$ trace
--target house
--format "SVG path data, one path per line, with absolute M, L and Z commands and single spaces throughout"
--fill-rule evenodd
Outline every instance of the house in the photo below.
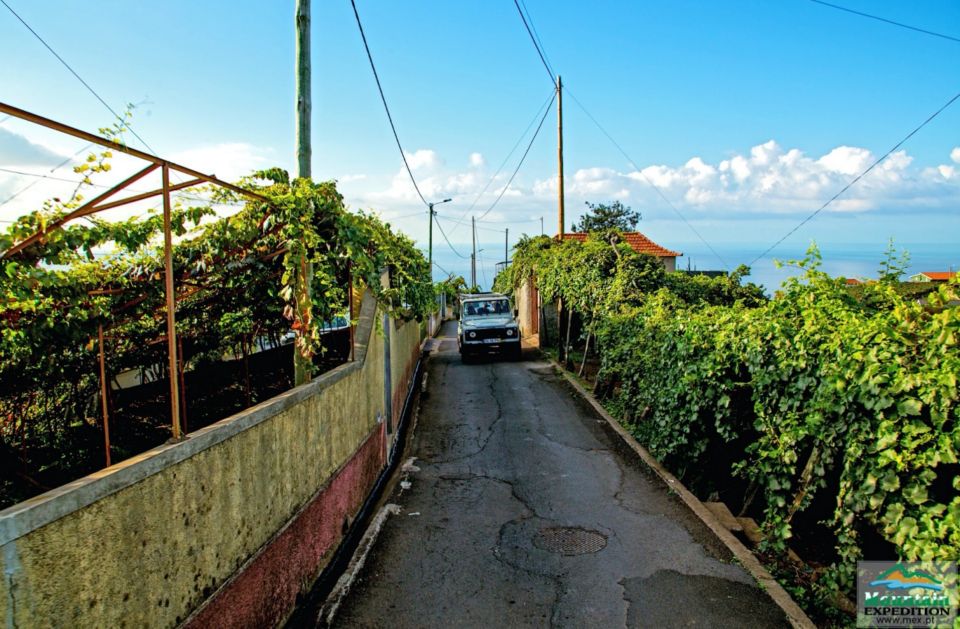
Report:
M 625 232 L 622 234 L 624 240 L 632 249 L 638 253 L 651 255 L 658 258 L 664 266 L 665 270 L 669 272 L 676 271 L 676 258 L 684 254 L 667 249 L 656 243 L 640 232 Z M 566 240 L 576 240 L 581 242 L 585 241 L 589 237 L 589 233 L 565 233 L 562 237 Z
M 554 317 L 556 313 L 555 305 L 543 303 L 540 297 L 535 278 L 528 278 L 523 284 L 515 289 L 515 305 L 519 312 L 518 317 L 522 335 L 526 337 L 540 334 L 541 326 L 545 317 Z M 623 232 L 623 239 L 632 249 L 638 253 L 651 255 L 659 259 L 667 272 L 676 272 L 676 260 L 682 253 L 667 249 L 656 243 L 640 232 Z M 563 233 L 563 239 L 584 242 L 589 237 L 589 233 Z
M 844 283 L 848 286 L 855 286 L 863 284 L 864 283 L 860 280 L 855 278 L 846 278 Z
M 944 283 L 950 281 L 957 273 L 949 270 L 948 272 L 922 272 L 914 275 L 909 278 L 909 282 L 925 282 Z

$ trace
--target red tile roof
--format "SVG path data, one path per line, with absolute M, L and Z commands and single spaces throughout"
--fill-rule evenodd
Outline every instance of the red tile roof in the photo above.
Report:
M 921 272 L 921 274 L 927 277 L 932 281 L 949 281 L 957 273 L 953 272 Z
M 846 281 L 846 285 L 859 285 L 863 283 L 859 280 L 855 278 L 848 278 L 844 281 Z
M 639 232 L 625 232 L 623 235 L 625 242 L 630 245 L 633 250 L 639 253 L 651 255 L 657 257 L 675 257 L 682 256 L 682 253 L 666 249 L 651 240 L 643 234 Z M 576 240 L 582 242 L 586 240 L 589 234 L 585 233 L 563 233 L 564 240 Z

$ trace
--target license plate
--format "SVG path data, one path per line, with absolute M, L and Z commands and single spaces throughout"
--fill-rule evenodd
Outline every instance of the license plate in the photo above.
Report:
M 484 339 L 483 343 L 489 344 L 493 344 L 500 343 L 502 339 L 496 338 L 487 338 L 489 339 Z

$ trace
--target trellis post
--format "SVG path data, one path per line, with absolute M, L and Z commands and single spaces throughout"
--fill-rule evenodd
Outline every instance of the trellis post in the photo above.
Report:
M 101 391 L 102 413 L 105 448 L 105 467 L 111 466 L 111 451 L 109 426 L 108 393 L 106 376 L 105 359 L 103 326 L 101 322 L 98 327 L 99 360 Z
M 178 375 L 177 344 L 175 324 L 175 293 L 172 256 L 171 209 L 169 174 L 169 166 L 165 161 L 162 166 L 163 210 L 165 283 L 167 325 L 168 365 L 168 377 L 170 385 L 170 400 L 172 431 L 172 437 L 176 440 L 181 438 L 179 380 Z

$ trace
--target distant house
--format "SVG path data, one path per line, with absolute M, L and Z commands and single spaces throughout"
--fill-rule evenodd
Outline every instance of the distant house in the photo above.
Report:
M 651 255 L 660 259 L 666 271 L 671 272 L 676 271 L 676 258 L 683 255 L 682 253 L 670 250 L 663 247 L 656 243 L 640 232 L 623 232 L 623 237 L 625 242 L 630 245 L 632 249 L 638 253 Z M 576 240 L 581 242 L 586 241 L 590 234 L 585 233 L 565 233 L 562 237 L 566 240 Z
M 951 271 L 947 272 L 922 272 L 914 275 L 909 278 L 909 282 L 925 282 L 944 283 L 950 281 L 956 274 L 956 272 Z
M 725 277 L 729 275 L 727 271 L 721 270 L 708 270 L 686 269 L 679 272 L 691 276 L 702 276 L 710 278 Z
M 847 286 L 853 286 L 860 285 L 862 284 L 861 280 L 854 278 L 846 278 L 845 282 Z
M 521 331 L 524 337 L 539 335 L 542 323 L 547 318 L 553 318 L 556 314 L 555 304 L 544 303 L 541 299 L 537 287 L 535 277 L 531 277 L 515 290 L 515 299 Z M 659 259 L 667 272 L 676 272 L 676 258 L 684 254 L 670 250 L 655 243 L 642 233 L 636 232 L 623 232 L 623 239 L 635 252 L 651 255 Z M 590 235 L 586 233 L 564 233 L 563 239 L 585 242 Z

